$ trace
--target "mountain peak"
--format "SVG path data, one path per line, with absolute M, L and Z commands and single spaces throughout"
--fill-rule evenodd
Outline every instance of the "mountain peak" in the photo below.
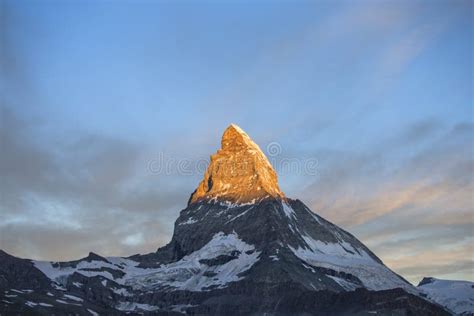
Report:
M 241 151 L 252 150 L 260 152 L 260 154 L 264 156 L 263 152 L 261 150 L 257 144 L 250 138 L 248 134 L 235 124 L 230 124 L 226 129 L 223 134 L 221 141 L 221 148 L 226 151 L 233 152 L 237 152 Z
M 211 156 L 211 160 L 203 179 L 200 183 L 190 199 L 190 203 L 206 199 L 214 199 L 236 203 L 245 203 L 254 202 L 269 197 L 285 198 L 283 192 L 279 189 L 277 177 L 276 173 L 265 155 L 260 148 L 237 124 L 232 124 L 224 131 L 221 142 L 221 149 L 215 154 Z
M 230 124 L 224 132 L 221 142 L 221 146 L 223 150 L 236 151 L 242 150 L 243 147 L 255 149 L 258 147 L 244 131 L 238 126 L 234 124 Z

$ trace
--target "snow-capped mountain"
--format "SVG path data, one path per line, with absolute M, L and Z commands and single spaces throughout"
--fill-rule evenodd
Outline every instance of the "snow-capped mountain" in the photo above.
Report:
M 424 298 L 416 288 L 385 266 L 379 258 L 351 234 L 315 214 L 299 200 L 287 198 L 279 188 L 276 173 L 259 147 L 238 126 L 232 125 L 223 133 L 222 148 L 213 156 L 203 179 L 191 196 L 186 207 L 175 222 L 174 233 L 170 243 L 153 253 L 125 258 L 113 257 L 105 258 L 92 253 L 80 260 L 68 262 L 49 262 L 20 259 L 0 251 L 0 312 L 15 313 L 105 315 L 137 314 L 176 315 L 182 314 L 205 315 L 317 315 L 449 315 L 442 307 Z
M 443 280 L 430 277 L 425 277 L 419 284 L 417 288 L 430 299 L 445 307 L 457 315 L 474 315 L 474 282 L 453 280 Z

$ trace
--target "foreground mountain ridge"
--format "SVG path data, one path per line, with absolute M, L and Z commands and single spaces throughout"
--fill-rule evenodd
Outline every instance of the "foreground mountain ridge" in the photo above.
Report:
M 450 314 L 439 305 L 425 299 L 415 287 L 385 266 L 380 259 L 352 235 L 314 213 L 300 201 L 288 198 L 279 189 L 276 173 L 261 150 L 242 129 L 233 124 L 223 133 L 222 148 L 213 156 L 204 177 L 175 223 L 174 233 L 170 243 L 153 253 L 128 257 L 104 257 L 91 253 L 84 259 L 67 262 L 47 262 L 16 258 L 0 251 L 0 312 L 27 314 L 67 314 L 94 315 L 98 314 L 209 315 L 374 315 L 445 315 Z

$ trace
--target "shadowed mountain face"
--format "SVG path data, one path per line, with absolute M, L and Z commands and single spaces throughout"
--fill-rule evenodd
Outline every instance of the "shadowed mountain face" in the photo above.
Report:
M 42 262 L 16 258 L 0 252 L 0 312 L 50 314 L 62 314 L 75 313 L 84 315 L 129 313 L 133 314 L 256 315 L 373 315 L 448 315 L 444 309 L 420 296 L 418 290 L 388 268 L 366 247 L 352 235 L 315 214 L 300 201 L 286 198 L 279 188 L 275 171 L 257 145 L 238 126 L 232 125 L 224 133 L 221 149 L 213 157 L 203 180 L 191 197 L 187 208 L 180 212 L 171 242 L 153 253 L 125 258 L 114 257 L 104 258 L 92 253 L 84 259 L 68 262 Z

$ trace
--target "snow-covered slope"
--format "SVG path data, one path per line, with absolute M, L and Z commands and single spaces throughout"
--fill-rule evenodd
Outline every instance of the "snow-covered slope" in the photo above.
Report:
M 285 261 L 300 259 L 294 268 L 288 271 L 289 275 L 300 273 L 296 268 L 302 268 L 308 275 L 307 280 L 314 279 L 311 287 L 321 289 L 329 288 L 336 291 L 348 291 L 363 288 L 370 290 L 383 290 L 399 288 L 415 293 L 415 288 L 389 269 L 363 245 L 350 235 L 301 206 L 299 201 L 274 201 L 271 208 L 261 215 L 262 221 L 277 221 L 281 226 L 277 234 L 278 243 L 269 246 L 265 239 L 256 237 L 257 232 L 245 232 L 243 226 L 260 212 L 259 207 L 254 206 L 241 211 L 242 207 L 210 203 L 200 205 L 199 209 L 184 212 L 177 222 L 177 231 L 173 240 L 183 252 L 183 256 L 169 262 L 159 262 L 153 267 L 140 265 L 142 258 L 125 258 L 113 257 L 105 258 L 95 255 L 88 259 L 73 263 L 59 263 L 40 261 L 34 261 L 34 265 L 54 282 L 62 286 L 66 285 L 68 277 L 75 273 L 88 277 L 98 276 L 117 283 L 115 291 L 126 291 L 118 286 L 128 286 L 137 290 L 174 289 L 178 290 L 201 291 L 229 286 L 229 284 L 243 279 L 243 274 L 259 261 L 263 251 L 269 254 L 264 259 L 271 259 L 271 266 L 278 267 Z M 187 238 L 191 237 L 192 241 L 206 240 L 206 235 L 211 238 L 203 246 L 197 245 L 186 250 L 183 245 L 189 243 Z M 248 239 L 257 238 L 256 244 L 249 244 L 241 239 L 238 232 Z M 228 233 L 218 231 L 222 220 L 227 229 L 232 228 Z M 193 235 L 187 234 L 188 230 L 196 231 Z M 319 282 L 323 277 L 329 284 Z M 261 231 L 265 231 L 265 226 L 261 225 Z M 188 229 L 182 233 L 183 225 Z M 212 226 L 216 231 L 208 231 Z M 214 210 L 213 214 L 209 214 L 209 210 Z M 277 227 L 268 227 L 273 231 Z M 314 270 L 320 270 L 315 275 Z
M 474 315 L 474 282 L 464 281 L 438 279 L 429 277 L 422 280 L 418 286 L 418 288 L 422 293 L 426 294 L 428 298 L 447 308 L 454 313 L 461 315 Z
M 346 290 L 353 290 L 359 287 L 364 287 L 370 290 L 382 290 L 394 288 L 403 288 L 408 291 L 414 293 L 413 287 L 381 263 L 376 261 L 362 249 L 354 247 L 349 243 L 342 240 L 336 243 L 327 243 L 317 240 L 303 234 L 303 236 L 308 248 L 291 249 L 297 257 L 314 267 L 320 267 L 330 269 L 343 274 L 349 274 L 353 275 L 359 279 L 362 283 L 353 282 L 349 279 L 336 276 L 331 277 Z

